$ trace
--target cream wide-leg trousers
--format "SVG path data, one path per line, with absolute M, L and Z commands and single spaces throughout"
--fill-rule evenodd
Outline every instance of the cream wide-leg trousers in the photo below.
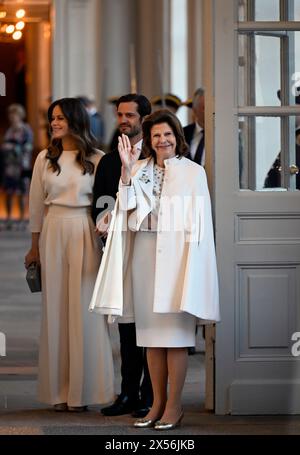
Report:
M 106 320 L 102 315 L 91 313 L 88 310 L 100 261 L 100 249 L 95 236 L 94 227 L 87 208 L 72 208 L 51 205 L 45 218 L 40 239 L 40 251 L 42 274 L 42 293 L 43 305 L 39 357 L 38 400 L 51 404 L 66 403 L 70 406 L 79 406 L 111 402 L 114 398 L 114 378 L 112 353 Z

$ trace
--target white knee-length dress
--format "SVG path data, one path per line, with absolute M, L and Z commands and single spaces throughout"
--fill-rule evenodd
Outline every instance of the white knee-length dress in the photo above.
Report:
M 87 173 L 83 175 L 82 170 L 76 161 L 77 151 L 63 151 L 58 162 L 61 168 L 61 173 L 54 172 L 49 167 L 49 161 L 46 157 L 47 149 L 38 155 L 34 168 L 30 191 L 30 222 L 31 232 L 40 232 L 40 255 L 42 271 L 42 320 L 39 353 L 38 397 L 40 401 L 51 404 L 66 403 L 70 406 L 78 406 L 110 402 L 114 397 L 114 381 L 112 352 L 105 317 L 99 314 L 91 314 L 88 309 L 100 261 L 100 249 L 94 231 L 94 227 L 90 214 L 94 176 Z M 100 152 L 92 158 L 96 167 L 101 156 Z
M 176 313 L 154 313 L 153 309 L 154 295 L 154 284 L 155 270 L 157 227 L 158 214 L 160 199 L 164 176 L 164 169 L 154 164 L 153 189 L 155 204 L 153 210 L 145 219 L 142 223 L 139 231 L 135 233 L 132 263 L 133 297 L 137 339 L 137 345 L 147 347 L 186 347 L 195 345 L 195 336 L 196 318 L 192 315 L 186 312 Z

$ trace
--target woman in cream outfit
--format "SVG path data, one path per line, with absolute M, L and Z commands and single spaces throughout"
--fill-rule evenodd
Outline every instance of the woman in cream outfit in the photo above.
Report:
M 103 258 L 96 282 L 90 309 L 103 314 L 118 315 L 134 312 L 138 345 L 147 347 L 147 357 L 154 396 L 153 406 L 145 418 L 135 421 L 135 427 L 153 427 L 157 430 L 167 430 L 176 427 L 183 417 L 181 398 L 187 370 L 187 346 L 195 346 L 195 334 L 196 318 L 212 321 L 219 321 L 218 284 L 210 201 L 204 169 L 183 156 L 187 149 L 180 123 L 176 116 L 167 110 L 160 110 L 145 118 L 143 125 L 143 151 L 147 159 L 137 161 L 138 153 L 130 144 L 128 137 L 124 135 L 119 140 L 119 151 L 122 163 L 122 168 L 119 195 L 113 215 Z M 134 304 L 131 310 L 128 304 L 131 300 Z M 109 280 L 114 283 L 114 287 L 109 286 Z
M 101 250 L 96 237 L 90 211 L 94 174 L 102 153 L 94 148 L 94 141 L 90 134 L 88 114 L 79 100 L 71 98 L 64 98 L 51 104 L 48 111 L 48 117 L 52 136 L 50 145 L 38 155 L 34 168 L 30 191 L 30 226 L 32 234 L 32 246 L 25 258 L 26 267 L 33 262 L 40 262 L 42 273 L 42 293 L 43 305 L 39 357 L 38 397 L 40 401 L 54 405 L 57 411 L 84 411 L 87 405 L 110 402 L 114 398 L 113 381 L 113 367 L 112 354 L 106 321 L 103 315 L 93 316 L 87 311 L 101 257 Z

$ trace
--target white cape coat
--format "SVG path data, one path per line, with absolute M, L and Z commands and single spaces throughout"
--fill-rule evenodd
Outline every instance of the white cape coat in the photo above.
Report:
M 201 166 L 185 158 L 174 157 L 165 161 L 165 176 L 162 190 L 157 232 L 153 311 L 159 313 L 186 312 L 209 322 L 220 321 L 217 271 L 210 200 L 205 172 Z M 143 220 L 152 209 L 153 180 L 153 159 L 146 159 L 138 162 L 132 171 L 132 182 L 130 186 L 120 184 L 118 197 L 115 206 L 104 253 L 98 274 L 89 310 L 115 316 L 123 316 L 118 322 L 129 322 L 134 320 L 131 275 L 131 260 L 134 231 L 138 231 Z

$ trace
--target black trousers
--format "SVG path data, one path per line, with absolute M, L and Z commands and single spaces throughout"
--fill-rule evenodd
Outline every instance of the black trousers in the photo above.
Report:
M 136 336 L 135 323 L 118 323 L 120 339 L 121 369 L 121 376 L 122 380 L 121 385 L 121 393 L 128 396 L 131 400 L 136 401 L 140 399 L 145 406 L 152 406 L 153 396 L 152 387 L 146 357 L 146 348 L 136 346 Z

